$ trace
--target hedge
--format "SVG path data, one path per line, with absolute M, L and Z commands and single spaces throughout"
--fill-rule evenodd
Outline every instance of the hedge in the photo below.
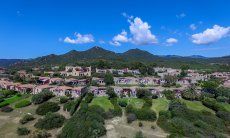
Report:
M 25 107 L 30 105 L 32 103 L 28 100 L 21 100 L 21 101 L 15 104 L 15 108 L 20 108 Z
M 60 107 L 57 103 L 51 102 L 46 102 L 44 103 L 39 106 L 38 107 L 36 110 L 36 114 L 40 115 L 44 115 L 49 112 L 57 112 L 60 108 Z

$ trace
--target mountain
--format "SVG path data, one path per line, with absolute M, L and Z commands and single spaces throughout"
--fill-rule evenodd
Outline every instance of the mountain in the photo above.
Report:
M 57 55 L 53 54 L 46 56 L 39 57 L 34 59 L 26 60 L 12 60 L 7 61 L 3 60 L 1 61 L 0 59 L 0 65 L 8 66 L 10 65 L 17 68 L 18 67 L 29 67 L 45 65 L 53 65 L 66 64 L 85 63 L 83 64 L 87 63 L 91 64 L 96 62 L 94 61 L 102 60 L 106 60 L 112 62 L 118 62 L 118 66 L 120 63 L 128 65 L 131 62 L 143 62 L 148 63 L 153 62 L 160 66 L 164 66 L 169 67 L 178 68 L 183 64 L 188 64 L 195 68 L 206 68 L 212 64 L 230 64 L 230 56 L 221 57 L 215 58 L 206 58 L 202 56 L 196 55 L 186 57 L 174 55 L 161 56 L 155 55 L 152 54 L 147 51 L 142 50 L 138 49 L 131 49 L 123 53 L 117 53 L 107 50 L 104 49 L 98 46 L 96 46 L 84 51 L 79 51 L 73 50 L 69 52 L 62 55 Z
M 20 59 L 0 59 L 0 67 L 9 67 L 11 65 L 17 64 L 17 63 L 25 60 Z
M 208 58 L 200 55 L 192 55 L 190 56 L 186 56 L 189 58 L 196 58 L 201 59 L 205 59 Z

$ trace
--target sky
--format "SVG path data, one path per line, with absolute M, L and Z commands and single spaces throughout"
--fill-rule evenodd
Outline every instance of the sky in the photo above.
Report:
M 148 51 L 153 54 L 158 55 L 178 55 L 182 56 L 199 55 L 210 57 L 216 57 L 230 55 L 230 0 L 112 0 L 33 0 L 8 0 L 0 2 L 0 58 L 12 59 L 13 58 L 33 58 L 50 54 L 63 54 L 71 50 L 77 50 L 81 51 L 86 50 L 94 46 L 100 46 L 106 49 L 120 53 L 132 49 L 137 48 Z

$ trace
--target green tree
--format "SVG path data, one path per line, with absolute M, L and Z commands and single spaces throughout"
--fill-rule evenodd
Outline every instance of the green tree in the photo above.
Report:
M 104 81 L 107 86 L 115 84 L 114 83 L 113 75 L 110 73 L 106 73 L 104 79 Z

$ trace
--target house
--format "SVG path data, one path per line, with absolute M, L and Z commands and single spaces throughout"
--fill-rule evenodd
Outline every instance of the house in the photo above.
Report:
M 84 91 L 85 87 L 74 87 L 72 90 L 72 94 L 71 92 L 72 97 L 80 97 L 81 95 Z
M 37 81 L 38 84 L 45 85 L 50 83 L 50 77 L 39 77 L 39 79 Z
M 139 82 L 138 78 L 130 77 L 114 77 L 114 81 L 116 85 L 138 85 L 139 83 Z
M 52 91 L 54 95 L 59 96 L 65 96 L 72 97 L 72 89 L 74 88 L 67 86 L 56 86 L 52 88 L 50 88 L 51 93 Z
M 6 71 L 6 69 L 1 67 L 0 68 L 0 74 L 4 74 Z
M 99 85 L 103 85 L 104 86 L 105 85 L 104 78 L 100 78 L 94 77 L 93 76 L 92 81 L 94 81 Z
M 51 70 L 58 70 L 59 68 L 59 66 L 53 66 L 52 65 Z
M 17 71 L 17 74 L 21 77 L 25 77 L 27 73 L 26 72 L 25 70 L 19 70 L 21 71 Z
M 128 68 L 128 73 L 131 73 L 133 75 L 140 75 L 141 74 L 139 70 L 140 69 L 130 70 Z
M 112 88 L 113 88 L 115 93 L 120 97 L 124 98 L 125 97 L 136 97 L 136 88 L 138 87 L 124 87 L 112 86 Z
M 161 91 L 158 89 L 151 87 L 150 88 L 146 88 L 154 95 L 156 95 L 160 98 L 163 97 L 162 91 Z
M 48 76 L 52 77 L 54 74 L 54 72 L 52 71 L 44 71 L 44 73 L 47 77 Z
M 17 85 L 15 90 L 22 93 L 32 93 L 34 88 L 35 88 L 35 85 L 31 84 L 20 84 L 22 85 Z
M 43 91 L 44 90 L 51 90 L 49 89 L 54 87 L 55 86 L 47 85 L 38 85 L 34 87 L 33 90 L 32 94 L 37 94 Z
M 96 73 L 104 74 L 109 70 L 107 69 L 100 69 L 96 68 Z
M 106 92 L 106 87 L 99 87 L 91 86 L 89 90 L 89 92 L 93 93 L 95 96 L 106 96 L 107 95 Z
M 223 85 L 225 87 L 230 88 L 230 80 L 226 80 Z
M 66 65 L 65 70 L 67 74 L 65 75 L 70 76 L 91 76 L 91 67 L 83 67 L 77 66 L 75 67 L 71 66 L 67 66 Z
M 70 78 L 69 79 L 65 79 L 65 84 L 69 85 L 74 86 L 78 85 L 78 79 Z
M 177 83 L 181 85 L 190 85 L 191 83 L 191 79 L 187 77 L 185 78 L 181 78 L 177 80 Z
M 49 84 L 58 85 L 62 84 L 64 81 L 62 78 L 50 78 Z

